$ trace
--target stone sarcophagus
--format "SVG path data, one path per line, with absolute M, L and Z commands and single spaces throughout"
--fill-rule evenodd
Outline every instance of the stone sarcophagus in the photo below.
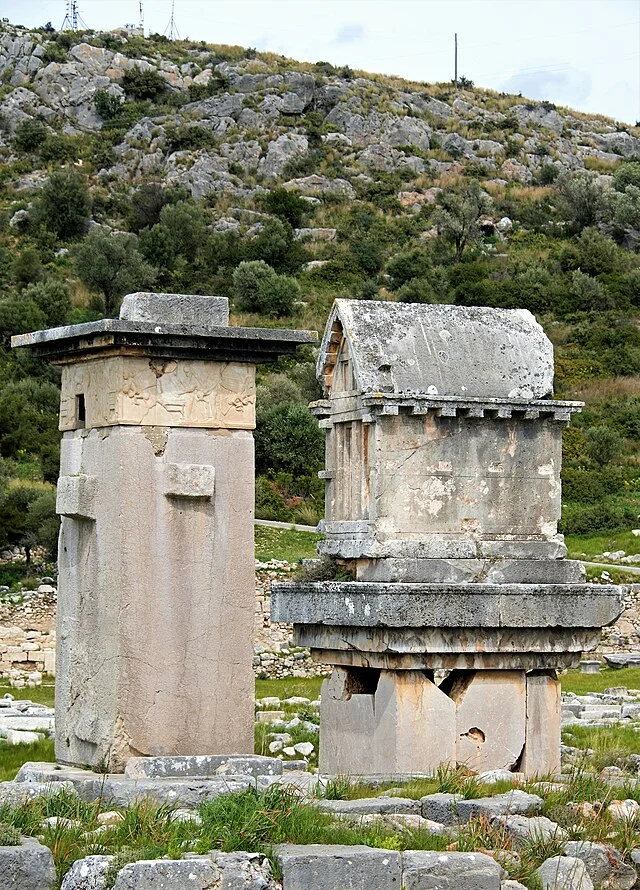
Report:
M 58 762 L 121 771 L 130 756 L 253 753 L 254 710 L 253 644 L 254 578 L 254 488 L 255 364 L 294 352 L 298 344 L 316 338 L 309 332 L 236 328 L 228 326 L 228 302 L 224 298 L 163 294 L 133 294 L 124 299 L 121 317 L 14 337 L 13 346 L 25 346 L 62 367 L 60 428 L 63 432 L 57 506 L 62 521 L 59 545 L 58 658 L 56 677 L 56 754 Z
M 429 772 L 442 763 L 465 763 L 475 770 L 504 768 L 532 775 L 559 771 L 560 693 L 556 670 L 577 664 L 582 652 L 598 645 L 601 627 L 614 621 L 621 611 L 621 589 L 585 584 L 581 564 L 565 559 L 566 549 L 559 531 L 562 429 L 582 404 L 553 400 L 553 350 L 542 329 L 528 311 L 338 300 L 329 319 L 317 367 L 326 398 L 311 407 L 326 430 L 326 516 L 319 553 L 334 560 L 341 573 L 350 570 L 353 580 L 276 584 L 272 597 L 272 619 L 294 623 L 295 644 L 311 647 L 315 660 L 336 666 L 322 693 L 320 766 L 324 772 L 355 774 Z M 434 671 L 449 672 L 437 686 Z

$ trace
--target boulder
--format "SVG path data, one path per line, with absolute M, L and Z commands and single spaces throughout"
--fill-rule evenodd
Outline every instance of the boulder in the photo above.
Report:
M 542 890 L 594 890 L 594 886 L 583 861 L 577 858 L 568 856 L 557 856 L 546 860 L 537 870 L 537 874 L 540 880 Z
M 208 890 L 219 885 L 220 877 L 220 869 L 211 859 L 202 857 L 185 860 L 144 860 L 126 865 L 118 874 L 112 890 L 182 890 L 187 887 L 191 890 Z
M 375 849 L 364 846 L 316 845 L 285 845 L 274 847 L 274 853 L 283 874 L 283 886 L 288 890 L 344 890 L 399 890 L 401 877 L 401 858 L 398 852 L 382 849 Z
M 30 838 L 23 838 L 19 846 L 0 846 L 0 886 L 9 890 L 53 890 L 56 884 L 56 873 L 52 854 L 49 848 Z
M 565 845 L 565 852 L 567 856 L 576 858 L 583 861 L 589 876 L 595 885 L 603 890 L 629 890 L 635 886 L 637 879 L 637 871 L 631 866 L 626 864 L 617 850 L 610 846 L 586 841 L 571 841 Z
M 437 888 L 437 890 L 500 890 L 502 871 L 501 866 L 493 859 L 485 854 L 414 851 L 408 850 L 402 854 L 403 866 L 403 890 L 425 890 L 425 888 Z
M 60 890 L 106 890 L 107 884 L 107 873 L 114 856 L 98 855 L 93 855 L 75 861 L 63 879 Z

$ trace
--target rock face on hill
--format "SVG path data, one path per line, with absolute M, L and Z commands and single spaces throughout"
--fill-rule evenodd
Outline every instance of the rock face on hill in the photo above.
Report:
M 451 85 L 425 85 L 377 76 L 355 76 L 348 68 L 339 71 L 324 63 L 304 66 L 281 57 L 256 58 L 251 50 L 242 58 L 198 44 L 143 41 L 144 51 L 136 55 L 129 40 L 108 35 L 70 35 L 79 41 L 66 50 L 49 33 L 24 30 L 5 24 L 0 36 L 0 77 L 5 85 L 0 94 L 0 144 L 10 151 L 11 137 L 22 122 L 36 119 L 67 134 L 99 133 L 105 123 L 96 107 L 96 91 L 109 94 L 116 106 L 127 98 L 123 79 L 128 71 L 147 72 L 164 86 L 163 101 L 135 123 L 114 146 L 112 162 L 99 172 L 105 184 L 114 178 L 133 183 L 150 176 L 186 186 L 195 198 L 224 194 L 241 198 L 259 191 L 274 180 L 292 181 L 303 194 L 314 196 L 332 192 L 348 197 L 354 186 L 389 172 L 406 171 L 407 181 L 423 174 L 457 173 L 463 165 L 481 165 L 498 180 L 531 183 L 544 164 L 563 169 L 599 168 L 640 154 L 639 131 L 609 121 L 510 96 L 473 90 L 454 90 Z M 316 172 L 319 153 L 323 158 L 323 177 L 306 178 Z

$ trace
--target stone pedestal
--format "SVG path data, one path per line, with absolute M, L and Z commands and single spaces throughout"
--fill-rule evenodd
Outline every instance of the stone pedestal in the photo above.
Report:
M 56 701 L 56 758 L 62 763 L 120 772 L 129 758 L 137 756 L 248 753 L 253 752 L 254 690 L 252 639 L 254 603 L 253 528 L 254 494 L 253 428 L 255 423 L 254 364 L 293 351 L 299 343 L 313 339 L 309 333 L 228 328 L 226 300 L 172 295 L 131 295 L 123 302 L 123 318 L 22 336 L 13 340 L 62 365 L 60 425 L 63 435 L 57 509 L 62 518 L 59 553 Z
M 555 670 L 577 666 L 582 654 L 597 647 L 602 627 L 615 621 L 622 609 L 621 588 L 585 584 L 582 565 L 565 559 L 566 549 L 557 528 L 561 504 L 560 476 L 562 428 L 582 404 L 552 400 L 553 356 L 551 344 L 531 314 L 526 311 L 348 301 L 338 300 L 326 328 L 316 371 L 326 397 L 312 406 L 326 432 L 326 515 L 319 552 L 342 574 L 350 571 L 353 581 L 272 585 L 272 620 L 294 623 L 294 643 L 310 647 L 315 660 L 336 667 L 322 691 L 321 769 L 356 774 L 433 771 L 440 763 L 465 764 L 474 771 L 505 769 L 536 776 L 560 771 L 560 691 Z M 432 683 L 435 669 L 449 672 L 438 688 Z

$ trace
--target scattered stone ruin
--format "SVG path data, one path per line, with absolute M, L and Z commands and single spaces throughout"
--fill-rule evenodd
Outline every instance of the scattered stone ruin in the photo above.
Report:
M 62 519 L 59 547 L 56 696 L 56 757 L 60 763 L 121 771 L 132 756 L 252 753 L 254 716 L 253 632 L 254 620 L 254 466 L 252 430 L 255 425 L 255 365 L 294 352 L 299 343 L 314 341 L 314 333 L 229 327 L 227 299 L 164 294 L 133 294 L 124 299 L 120 317 L 13 337 L 13 346 L 26 346 L 62 368 L 60 428 L 63 432 L 57 506 Z
M 555 670 L 578 665 L 581 653 L 597 647 L 602 626 L 612 623 L 622 611 L 621 588 L 586 584 L 580 563 L 567 560 L 563 537 L 558 534 L 562 429 L 582 403 L 553 401 L 553 349 L 539 324 L 528 311 L 337 300 L 328 322 L 317 365 L 326 398 L 312 407 L 326 430 L 326 516 L 320 553 L 335 560 L 339 571 L 351 571 L 354 580 L 282 583 L 272 588 L 272 619 L 294 623 L 294 643 L 310 647 L 315 660 L 335 667 L 322 689 L 320 771 L 329 774 L 429 773 L 442 763 L 465 763 L 476 771 L 502 768 L 531 775 L 560 772 L 560 686 Z M 434 672 L 444 670 L 447 677 L 437 686 Z

